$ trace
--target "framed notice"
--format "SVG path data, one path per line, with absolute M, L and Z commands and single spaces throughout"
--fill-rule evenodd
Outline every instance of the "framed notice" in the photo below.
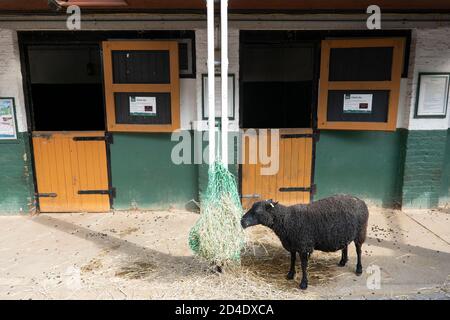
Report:
M 344 94 L 343 113 L 371 113 L 372 111 L 372 106 L 373 94 Z
M 449 83 L 450 73 L 420 73 L 419 75 L 417 92 L 415 113 L 414 118 L 445 118 L 447 113 Z
M 156 110 L 156 98 L 154 97 L 142 96 L 130 96 L 129 99 L 129 106 L 130 116 L 134 116 L 153 117 L 157 115 Z
M 231 121 L 235 119 L 235 74 L 228 74 L 228 117 Z M 202 119 L 207 120 L 209 116 L 208 93 L 208 78 L 207 74 L 202 74 Z M 215 90 L 216 94 L 215 101 L 215 115 L 216 119 L 221 117 L 222 110 L 221 107 L 221 79 L 220 74 L 215 74 Z
M 13 140 L 17 139 L 16 127 L 15 108 L 14 98 L 0 98 L 0 140 Z

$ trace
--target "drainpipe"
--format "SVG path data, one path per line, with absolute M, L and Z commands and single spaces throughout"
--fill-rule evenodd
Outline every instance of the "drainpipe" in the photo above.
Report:
M 214 0 L 207 0 L 207 43 L 208 59 L 207 63 L 208 71 L 208 106 L 209 148 L 209 164 L 212 165 L 215 160 L 215 69 L 214 67 L 215 63 L 214 58 L 215 53 L 214 42 Z
M 221 116 L 222 142 L 221 140 L 222 152 L 222 162 L 226 168 L 228 165 L 228 63 L 229 65 L 228 58 L 228 0 L 221 0 L 221 94 L 222 98 L 221 105 L 222 109 Z

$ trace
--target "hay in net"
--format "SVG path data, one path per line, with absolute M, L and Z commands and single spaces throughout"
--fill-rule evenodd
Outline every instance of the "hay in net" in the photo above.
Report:
M 206 192 L 202 200 L 200 213 L 200 217 L 196 223 L 192 228 L 189 235 L 189 244 L 194 253 L 200 257 L 218 266 L 240 263 L 241 251 L 245 244 L 245 236 L 240 222 L 243 212 L 234 176 L 228 170 L 221 162 L 217 161 L 209 167 L 208 176 L 208 184 Z

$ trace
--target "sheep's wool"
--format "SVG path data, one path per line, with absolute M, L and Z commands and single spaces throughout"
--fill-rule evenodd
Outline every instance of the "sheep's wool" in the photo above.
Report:
M 245 235 L 240 222 L 243 215 L 243 211 L 240 201 L 234 176 L 228 170 L 221 162 L 217 161 L 209 168 L 208 177 L 208 184 L 206 193 L 203 197 L 200 212 L 200 217 L 196 223 L 192 228 L 189 235 L 189 244 L 194 253 L 210 262 L 220 266 L 240 262 L 240 254 L 245 242 Z

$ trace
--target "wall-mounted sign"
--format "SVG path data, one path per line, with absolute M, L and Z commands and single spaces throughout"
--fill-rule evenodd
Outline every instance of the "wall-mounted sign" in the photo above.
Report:
M 420 73 L 419 76 L 417 93 L 415 114 L 414 118 L 446 118 L 448 100 L 449 82 L 450 73 Z
M 235 78 L 234 74 L 228 74 L 228 116 L 230 120 L 235 120 Z M 208 77 L 205 73 L 202 76 L 202 116 L 203 120 L 207 120 L 209 115 L 208 110 Z M 220 75 L 216 74 L 215 77 L 215 89 L 216 93 L 215 106 L 215 117 L 220 119 L 221 115 L 221 79 Z
M 16 127 L 15 115 L 14 104 L 14 98 L 0 98 L 0 140 L 4 140 L 15 139 L 17 138 Z
M 372 111 L 372 105 L 373 95 L 371 94 L 344 94 L 343 112 L 346 113 L 371 113 Z
M 130 104 L 129 102 L 130 110 L 130 115 L 135 116 L 145 116 L 143 117 L 152 116 L 156 116 L 156 98 L 154 97 L 142 96 L 130 96 L 129 98 Z

